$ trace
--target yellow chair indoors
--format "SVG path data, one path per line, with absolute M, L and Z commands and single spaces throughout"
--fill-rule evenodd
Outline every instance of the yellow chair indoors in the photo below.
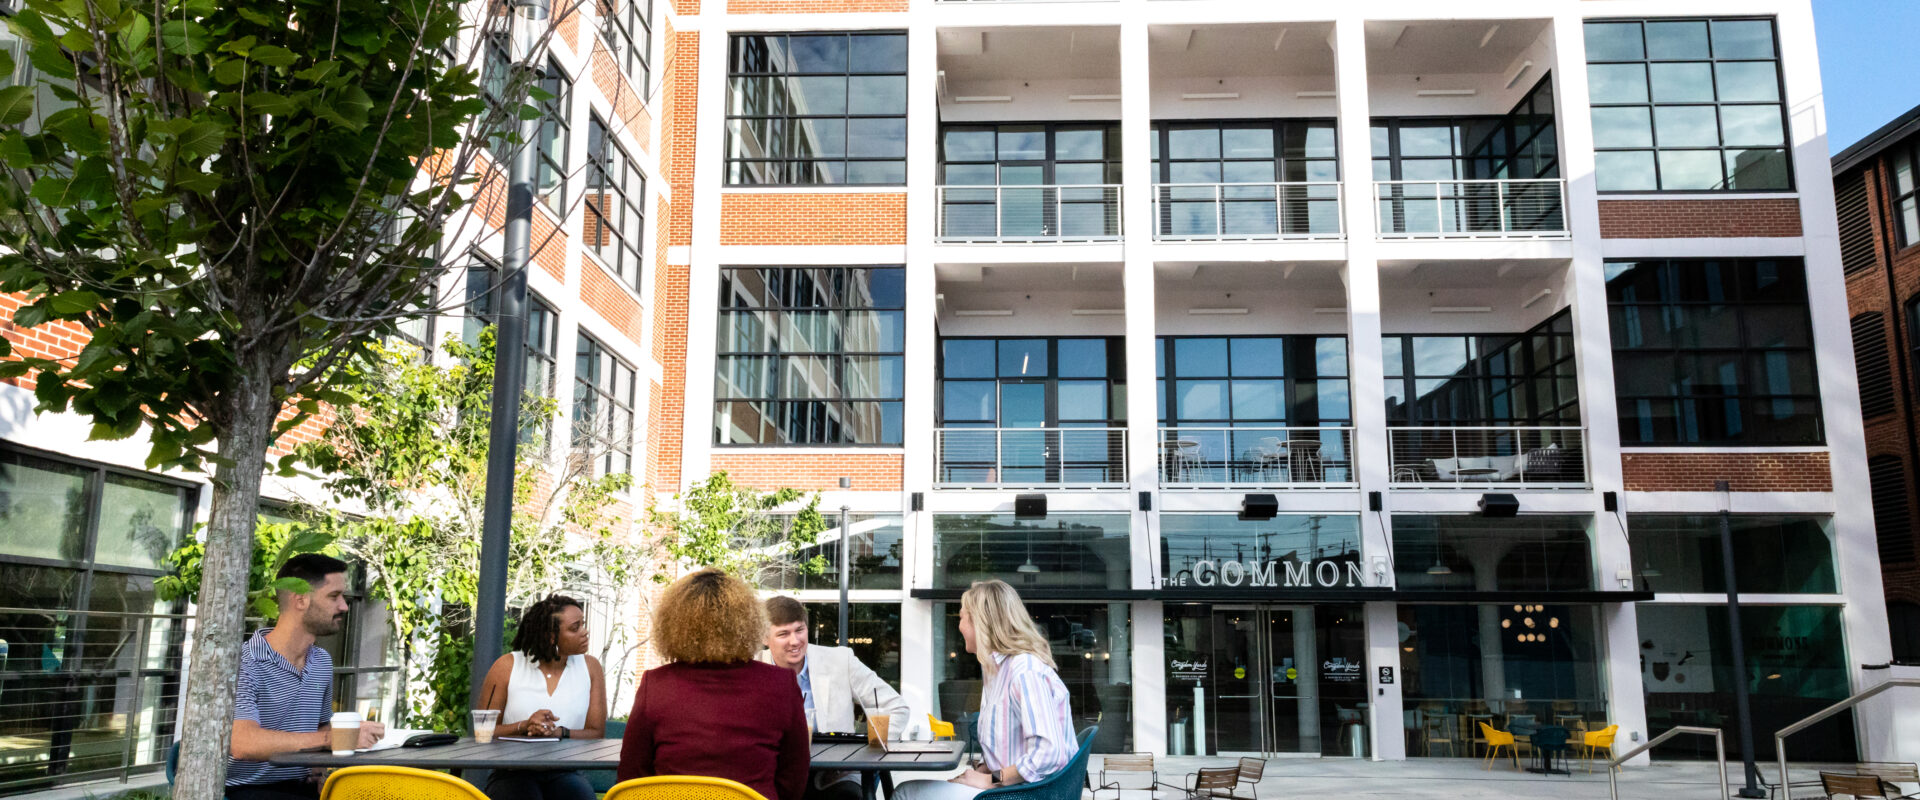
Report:
M 1485 722 L 1479 724 L 1488 747 L 1488 751 L 1483 769 L 1490 769 L 1493 760 L 1502 746 L 1508 748 L 1510 757 L 1517 760 L 1516 737 L 1510 732 L 1498 731 Z
M 603 800 L 766 800 L 763 796 L 745 785 L 726 779 L 701 776 L 654 776 L 629 780 L 615 785 L 604 795 Z
M 1587 732 L 1583 736 L 1582 744 L 1587 762 L 1587 772 L 1592 772 L 1593 760 L 1597 752 L 1604 750 L 1610 761 L 1613 755 L 1613 743 L 1619 726 L 1615 724 L 1600 730 Z
M 934 739 L 952 739 L 957 737 L 953 723 L 940 720 L 929 714 L 928 718 L 930 729 Z
M 327 779 L 322 788 L 321 800 L 488 800 L 485 794 L 465 781 L 443 773 L 398 766 L 354 766 L 336 770 Z

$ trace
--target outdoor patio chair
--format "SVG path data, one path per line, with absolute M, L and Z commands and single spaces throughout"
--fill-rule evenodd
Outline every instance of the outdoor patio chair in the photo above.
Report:
M 1839 796 L 1845 796 L 1853 798 L 1889 798 L 1880 779 L 1873 775 L 1833 773 L 1824 771 L 1820 773 L 1822 790 L 1829 799 Z
M 1195 773 L 1189 773 L 1185 785 L 1181 787 L 1189 800 L 1196 800 L 1200 798 L 1232 798 L 1237 785 L 1240 771 L 1238 765 L 1233 767 L 1203 768 Z
M 341 767 L 326 779 L 320 794 L 322 800 L 489 800 L 481 791 L 465 781 L 444 773 L 399 766 L 370 766 Z
M 616 770 L 609 769 L 605 770 L 590 770 L 583 773 L 587 779 L 592 790 L 597 794 L 603 794 L 607 792 L 618 783 Z M 618 740 L 623 738 L 625 729 L 627 723 L 623 721 L 606 720 L 603 737 L 608 740 Z
M 1063 769 L 1039 781 L 986 790 L 975 795 L 976 800 L 1081 800 L 1086 783 L 1087 769 L 1092 741 L 1098 730 L 1098 726 L 1089 726 L 1078 734 L 1078 748 L 1076 754 Z M 605 800 L 617 800 L 610 797 Z
M 1153 792 L 1159 781 L 1153 753 L 1135 753 L 1127 755 L 1111 755 L 1104 757 L 1097 782 L 1089 787 L 1096 800 L 1099 792 L 1110 789 L 1116 792 L 1115 800 L 1120 800 L 1125 789 L 1146 790 L 1149 798 L 1153 797 Z M 1148 775 L 1148 783 L 1144 786 L 1123 786 L 1119 780 L 1110 780 L 1109 772 L 1116 778 L 1123 774 Z
M 766 800 L 758 792 L 742 784 L 728 779 L 700 776 L 675 775 L 638 778 L 619 783 L 606 793 L 603 800 Z
M 1587 772 L 1591 773 L 1594 759 L 1598 752 L 1604 750 L 1609 760 L 1613 757 L 1613 743 L 1619 727 L 1616 723 L 1597 731 L 1585 732 L 1582 737 L 1583 758 L 1587 759 Z
M 1262 780 L 1266 763 L 1264 759 L 1245 757 L 1239 759 L 1237 781 L 1234 791 L 1234 796 L 1239 798 L 1238 789 L 1244 787 L 1248 789 L 1248 797 L 1257 800 L 1257 785 Z
M 1482 736 L 1488 747 L 1483 769 L 1490 770 L 1493 760 L 1502 746 L 1508 748 L 1510 757 L 1517 761 L 1516 739 L 1512 733 L 1497 730 L 1485 722 L 1479 722 L 1479 726 L 1482 732 Z
M 1860 774 L 1874 776 L 1879 779 L 1890 797 L 1897 797 L 1903 800 L 1920 797 L 1920 791 L 1910 794 L 1901 794 L 1901 784 L 1920 784 L 1920 766 L 1907 762 L 1862 762 L 1855 765 L 1855 771 Z

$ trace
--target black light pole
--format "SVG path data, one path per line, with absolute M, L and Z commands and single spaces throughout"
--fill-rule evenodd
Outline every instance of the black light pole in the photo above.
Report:
M 1735 699 L 1745 778 L 1745 785 L 1734 793 L 1743 798 L 1764 798 L 1768 796 L 1757 784 L 1759 773 L 1755 762 L 1754 741 L 1749 697 L 1751 685 L 1745 653 L 1730 519 L 1730 481 L 1720 480 L 1715 482 L 1715 489 L 1723 497 L 1719 523 L 1723 568 L 1723 574 L 1728 600 L 1728 615 L 1734 675 L 1738 683 Z
M 477 589 L 470 705 L 480 705 L 482 683 L 493 662 L 504 651 L 505 601 L 519 438 L 519 413 L 525 369 L 525 316 L 535 158 L 540 119 L 519 119 L 509 172 L 503 265 L 493 288 L 495 355 L 480 561 Z M 512 64 L 530 68 L 534 23 L 547 17 L 546 0 L 511 0 Z
M 838 644 L 842 647 L 848 646 L 850 640 L 849 627 L 850 553 L 850 534 L 848 523 L 850 509 L 844 500 L 839 513 L 838 572 L 839 585 L 838 626 Z M 843 477 L 839 479 L 839 487 L 844 491 L 851 488 L 851 478 Z

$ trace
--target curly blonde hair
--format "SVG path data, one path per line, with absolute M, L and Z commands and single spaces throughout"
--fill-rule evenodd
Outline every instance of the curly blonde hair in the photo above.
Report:
M 752 589 L 743 581 L 711 567 L 683 577 L 666 588 L 654 611 L 653 634 L 656 649 L 665 660 L 700 663 L 724 663 L 750 660 L 762 646 L 767 627 L 763 604 Z
M 1015 589 L 1002 580 L 974 581 L 961 597 L 961 607 L 969 616 L 974 632 L 977 657 L 988 677 L 997 673 L 998 665 L 993 657 L 994 652 L 1010 656 L 1030 653 L 1051 668 L 1057 668 L 1051 654 L 1050 642 L 1039 630 Z

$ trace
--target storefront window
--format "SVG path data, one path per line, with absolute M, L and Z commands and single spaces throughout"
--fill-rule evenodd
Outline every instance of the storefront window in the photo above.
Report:
M 851 589 L 901 589 L 902 521 L 898 514 L 849 514 L 851 536 L 849 541 Z M 822 574 L 783 573 L 772 588 L 790 590 L 839 589 L 839 545 L 838 516 L 827 513 L 825 520 L 831 527 L 819 535 L 819 544 L 802 550 L 798 557 L 803 561 L 818 556 L 826 560 L 826 568 Z
M 859 660 L 897 690 L 900 686 L 901 642 L 901 622 L 900 605 L 891 603 L 854 603 L 849 606 L 850 647 Z M 803 603 L 809 615 L 809 640 L 811 644 L 838 645 L 838 604 L 830 602 Z
M 1168 603 L 1165 607 L 1166 705 L 1169 755 L 1216 755 L 1236 753 L 1290 753 L 1338 757 L 1369 757 L 1366 645 L 1363 609 L 1350 605 L 1287 606 L 1281 605 L 1228 605 Z
M 1397 585 L 1403 589 L 1477 591 L 1593 591 L 1594 583 L 1589 537 L 1590 515 L 1526 515 L 1505 519 L 1468 515 L 1395 515 L 1392 522 Z
M 1050 643 L 1053 660 L 1070 696 L 1073 727 L 1077 730 L 1096 725 L 1100 727 L 1091 749 L 1097 753 L 1127 753 L 1133 750 L 1131 708 L 1132 701 L 1130 611 L 1128 603 L 1029 603 L 1025 606 Z M 966 652 L 958 627 L 959 602 L 935 603 L 934 614 L 937 624 L 934 643 L 939 678 L 935 693 L 936 716 L 949 722 L 978 711 L 983 686 L 982 669 L 975 655 Z
M 1161 560 L 1164 579 L 1168 587 L 1191 588 L 1272 585 L 1350 586 L 1352 566 L 1361 564 L 1359 518 L 1351 515 L 1282 515 L 1269 520 L 1244 521 L 1231 514 L 1163 514 L 1161 518 Z M 1335 576 L 1332 581 L 1320 580 L 1327 576 Z
M 1728 517 L 1734 545 L 1736 579 L 1741 593 L 1792 593 L 1831 594 L 1837 591 L 1833 554 L 1825 517 L 1794 517 L 1737 515 Z M 1633 515 L 1628 518 L 1636 584 L 1641 590 L 1665 593 L 1726 593 L 1718 515 Z
M 967 588 L 973 581 L 999 578 L 1019 588 L 1065 588 L 1130 589 L 1130 517 L 1126 514 L 1053 514 L 1040 520 L 1019 520 L 1009 514 L 945 515 L 934 517 L 933 531 L 935 588 Z
M 1657 735 L 1676 725 L 1730 727 L 1737 723 L 1734 690 L 1743 678 L 1751 688 L 1752 728 L 1762 732 L 1778 730 L 1849 696 L 1849 666 L 1842 634 L 1842 608 L 1835 606 L 1742 606 L 1741 614 L 1747 665 L 1739 670 L 1730 660 L 1731 646 L 1726 607 L 1640 604 L 1637 613 L 1649 735 Z M 1792 738 L 1791 755 L 1796 761 L 1850 763 L 1857 758 L 1853 717 L 1849 710 L 1821 722 Z M 1659 750 L 1656 756 L 1713 758 L 1712 742 L 1681 736 Z M 1763 761 L 1775 758 L 1772 736 L 1755 736 L 1756 758 Z M 1730 761 L 1742 758 L 1738 737 L 1727 737 L 1726 754 Z
M 1602 642 L 1597 606 L 1585 605 L 1533 604 L 1507 605 L 1475 604 L 1471 605 L 1401 605 L 1398 610 L 1405 734 L 1409 756 L 1472 756 L 1460 743 L 1473 740 L 1482 722 L 1504 732 L 1531 723 L 1597 730 L 1609 724 L 1601 662 Z

